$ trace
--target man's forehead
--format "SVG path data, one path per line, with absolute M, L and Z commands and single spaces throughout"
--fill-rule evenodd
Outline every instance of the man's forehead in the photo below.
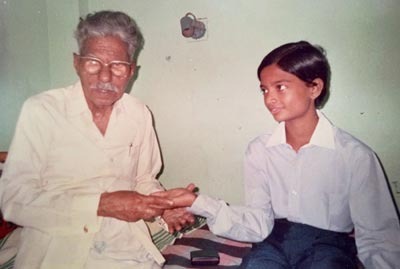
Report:
M 82 54 L 95 56 L 99 54 L 106 56 L 111 56 L 127 58 L 128 57 L 128 46 L 126 42 L 122 41 L 119 37 L 113 36 L 93 36 L 95 37 L 90 37 L 85 40 L 81 53 Z

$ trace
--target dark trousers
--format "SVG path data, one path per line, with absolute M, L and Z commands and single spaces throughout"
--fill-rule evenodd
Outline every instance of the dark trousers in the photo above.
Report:
M 250 253 L 244 257 L 240 268 L 245 269 L 323 269 L 344 269 L 348 268 L 352 269 L 357 268 L 356 248 L 354 239 L 346 233 L 340 233 L 316 228 L 308 225 L 291 222 L 285 219 L 276 219 L 272 232 L 263 242 L 254 244 Z

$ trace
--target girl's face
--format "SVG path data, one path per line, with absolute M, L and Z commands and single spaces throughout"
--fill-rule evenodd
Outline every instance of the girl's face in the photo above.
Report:
M 264 102 L 267 108 L 271 113 L 275 120 L 279 122 L 284 121 L 288 123 L 306 119 L 315 116 L 315 106 L 314 101 L 319 95 L 321 91 L 321 86 L 322 80 L 316 79 L 312 85 L 307 84 L 296 76 L 283 70 L 278 65 L 274 64 L 265 67 L 261 72 L 260 77 L 260 87 L 264 97 Z

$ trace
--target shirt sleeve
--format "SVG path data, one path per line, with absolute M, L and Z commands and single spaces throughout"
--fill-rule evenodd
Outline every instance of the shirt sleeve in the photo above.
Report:
M 244 167 L 245 194 L 246 196 L 246 206 L 230 206 L 225 202 L 221 200 L 215 199 L 205 195 L 199 195 L 193 204 L 188 210 L 192 213 L 206 217 L 208 226 L 212 232 L 218 235 L 236 240 L 250 242 L 259 242 L 265 239 L 270 233 L 273 227 L 274 219 L 271 208 L 269 190 L 266 183 L 265 173 L 263 173 L 262 156 L 262 151 L 254 144 L 249 146 L 245 156 Z
M 97 208 L 99 200 L 99 194 L 84 193 L 80 195 L 76 193 L 72 194 L 58 190 L 44 190 L 45 183 L 41 176 L 42 171 L 46 169 L 46 159 L 52 139 L 52 129 L 56 121 L 41 103 L 35 99 L 28 99 L 24 104 L 19 117 L 13 139 L 0 183 L 0 194 L 1 208 L 5 219 L 25 227 L 29 227 L 50 233 L 55 232 L 60 233 L 74 231 L 80 233 L 97 230 L 99 221 L 97 214 Z M 85 231 L 82 227 L 87 227 Z
M 352 155 L 355 161 L 352 172 L 353 181 L 349 198 L 351 215 L 355 228 L 355 234 L 358 251 L 358 256 L 366 268 L 396 268 L 400 263 L 400 232 L 399 221 L 386 179 L 380 164 L 376 156 L 373 152 L 362 153 Z
M 229 206 L 224 201 L 200 194 L 196 199 L 192 206 L 188 209 L 191 213 L 202 216 L 207 217 L 207 223 L 210 229 L 214 234 L 235 240 L 247 242 L 260 242 L 267 236 L 269 232 L 263 221 L 263 213 L 260 209 L 245 207 L 247 206 Z
M 141 141 L 139 143 L 140 147 L 139 151 L 139 155 L 137 173 L 135 180 L 136 185 L 135 190 L 143 194 L 148 194 L 153 192 L 165 190 L 164 189 L 156 178 L 157 175 L 160 171 L 162 163 L 160 153 L 160 151 L 156 135 L 153 127 L 151 114 L 147 107 L 144 107 L 144 123 L 142 135 L 140 137 Z

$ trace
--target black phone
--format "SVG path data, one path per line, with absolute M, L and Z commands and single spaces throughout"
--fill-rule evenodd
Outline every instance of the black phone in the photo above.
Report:
M 191 251 L 190 254 L 191 264 L 200 266 L 202 265 L 207 266 L 214 265 L 218 265 L 220 261 L 219 255 L 217 251 L 213 249 L 203 249 L 205 250 L 201 250 Z

